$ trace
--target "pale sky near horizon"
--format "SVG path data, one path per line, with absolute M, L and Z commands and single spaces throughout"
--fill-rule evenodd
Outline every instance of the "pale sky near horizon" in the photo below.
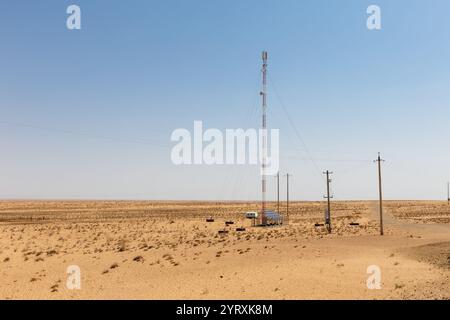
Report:
M 320 200 L 326 190 L 322 170 L 334 171 L 332 189 L 336 199 L 377 199 L 377 174 L 375 160 L 378 151 L 382 152 L 384 198 L 389 199 L 446 199 L 446 182 L 450 179 L 450 30 L 450 2 L 443 0 L 428 1 L 410 0 L 387 1 L 365 0 L 197 1 L 27 1 L 0 1 L 0 199 L 134 199 L 251 200 L 260 198 L 260 180 L 257 166 L 175 166 L 170 158 L 172 131 L 178 128 L 193 129 L 194 120 L 202 120 L 205 128 L 259 128 L 260 122 L 261 50 L 269 52 L 268 126 L 280 129 L 281 172 L 291 172 L 291 200 Z M 382 30 L 370 31 L 366 28 L 367 8 L 371 3 L 381 7 Z M 81 6 L 81 30 L 67 30 L 66 25 L 66 7 L 72 4 Z M 275 178 L 268 177 L 269 199 L 275 199 Z M 283 177 L 281 195 L 285 198 L 285 181 Z

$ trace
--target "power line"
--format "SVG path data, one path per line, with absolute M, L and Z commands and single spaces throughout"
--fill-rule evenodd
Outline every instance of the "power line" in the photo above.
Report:
M 279 95 L 273 80 L 269 74 L 269 80 L 273 88 L 275 94 L 279 101 L 281 107 L 285 114 L 297 137 L 303 146 L 304 149 L 306 154 L 308 155 L 309 159 L 313 164 L 317 173 L 319 177 L 320 175 L 320 170 L 317 164 L 311 156 L 309 149 L 292 119 L 292 118 L 289 113 L 282 100 L 280 95 Z
M 46 127 L 38 125 L 22 123 L 13 122 L 5 121 L 0 121 L 0 125 L 1 124 L 18 127 L 24 127 L 39 130 L 53 132 L 57 132 L 67 134 L 75 135 L 98 139 L 106 140 L 125 143 L 140 144 L 153 146 L 158 147 L 168 148 L 172 147 L 171 145 L 158 142 L 156 142 L 153 140 L 137 138 L 123 138 L 113 137 L 95 134 L 80 131 L 63 129 L 54 128 Z
M 257 100 L 259 99 L 252 99 L 252 104 L 250 108 L 247 108 L 246 112 L 243 118 L 242 119 L 242 127 L 246 127 L 247 124 L 253 120 L 255 113 L 257 109 Z M 236 192 L 238 185 L 238 183 L 242 182 L 242 176 L 238 169 L 236 169 L 234 173 L 234 185 L 231 194 L 231 198 L 234 198 L 236 196 Z M 223 194 L 223 191 L 225 187 L 225 183 L 230 184 L 224 180 L 224 184 L 222 184 L 222 188 L 220 194 Z M 244 172 L 244 174 L 246 178 L 249 173 L 249 169 Z M 231 175 L 227 175 L 228 178 L 229 176 L 231 181 L 233 177 L 232 175 Z M 253 97 L 256 98 L 256 95 Z M 232 181 L 229 182 L 232 183 Z
M 294 156 L 288 156 L 283 156 L 283 158 L 293 158 L 297 160 L 304 161 L 309 161 L 313 160 L 317 162 L 347 162 L 349 163 L 352 162 L 369 163 L 373 160 L 363 159 L 345 159 L 325 158 L 306 158 Z

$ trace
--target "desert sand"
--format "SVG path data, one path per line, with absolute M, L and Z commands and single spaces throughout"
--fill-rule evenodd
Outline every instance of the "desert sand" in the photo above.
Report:
M 289 225 L 267 228 L 251 227 L 251 221 L 244 218 L 245 211 L 256 210 L 259 203 L 235 202 L 92 201 L 0 201 L 0 299 L 450 299 L 450 207 L 446 202 L 432 201 L 385 201 L 385 236 L 379 236 L 377 201 L 332 202 L 333 231 L 329 235 L 323 227 L 315 227 L 314 223 L 322 223 L 325 204 L 321 202 L 294 202 L 290 204 Z M 370 290 L 366 287 L 367 269 L 371 265 L 378 265 L 381 271 L 381 289 Z M 78 265 L 81 271 L 81 288 L 72 290 L 66 288 L 67 268 L 71 265 Z M 214 222 L 205 222 L 208 216 L 214 217 Z M 246 231 L 235 231 L 240 226 L 245 226 Z M 229 230 L 228 234 L 218 234 L 223 229 Z M 231 221 L 235 223 L 225 227 L 225 221 Z M 271 203 L 269 207 L 275 209 L 277 204 Z M 349 225 L 353 221 L 360 225 Z

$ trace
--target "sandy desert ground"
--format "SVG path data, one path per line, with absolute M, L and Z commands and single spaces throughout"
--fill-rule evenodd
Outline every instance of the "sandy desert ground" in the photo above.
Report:
M 378 236 L 377 202 L 332 202 L 333 231 L 330 235 L 321 227 L 314 227 L 315 222 L 322 222 L 325 204 L 321 202 L 295 202 L 290 204 L 289 226 L 263 228 L 251 227 L 250 221 L 243 218 L 243 212 L 257 209 L 257 203 L 233 202 L 162 202 L 140 201 L 0 201 L 0 299 L 450 299 L 450 207 L 446 202 L 430 201 L 385 201 L 385 236 Z M 367 269 L 372 264 L 381 268 L 381 290 L 369 290 L 366 285 Z M 67 269 L 71 265 L 78 265 L 81 271 L 81 290 L 71 290 L 66 287 Z M 211 215 L 216 220 L 210 224 L 204 220 Z M 219 235 L 218 230 L 229 229 L 229 234 Z M 242 232 L 235 231 L 240 225 L 247 228 Z M 230 220 L 236 222 L 226 227 L 224 222 Z M 360 226 L 351 226 L 350 222 L 358 222 Z

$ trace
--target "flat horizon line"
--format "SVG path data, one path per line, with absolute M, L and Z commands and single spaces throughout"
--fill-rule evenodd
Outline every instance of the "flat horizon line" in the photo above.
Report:
M 17 201 L 24 201 L 28 202 L 35 201 L 57 201 L 90 202 L 94 201 L 109 202 L 117 201 L 124 202 L 224 202 L 247 203 L 260 203 L 261 200 L 218 200 L 211 199 L 207 200 L 195 199 L 194 200 L 190 199 L 125 199 L 119 198 L 115 199 L 101 198 L 91 198 L 93 199 L 85 198 L 4 198 L 0 198 L 0 202 Z M 383 202 L 406 201 L 434 201 L 432 202 L 438 201 L 447 202 L 447 199 L 383 199 Z M 331 202 L 367 202 L 371 201 L 374 202 L 378 202 L 378 199 L 336 199 Z M 326 202 L 326 198 L 322 200 L 289 200 L 290 203 L 299 202 Z M 266 200 L 266 203 L 277 203 L 277 200 Z M 280 203 L 286 203 L 286 200 L 280 200 Z

